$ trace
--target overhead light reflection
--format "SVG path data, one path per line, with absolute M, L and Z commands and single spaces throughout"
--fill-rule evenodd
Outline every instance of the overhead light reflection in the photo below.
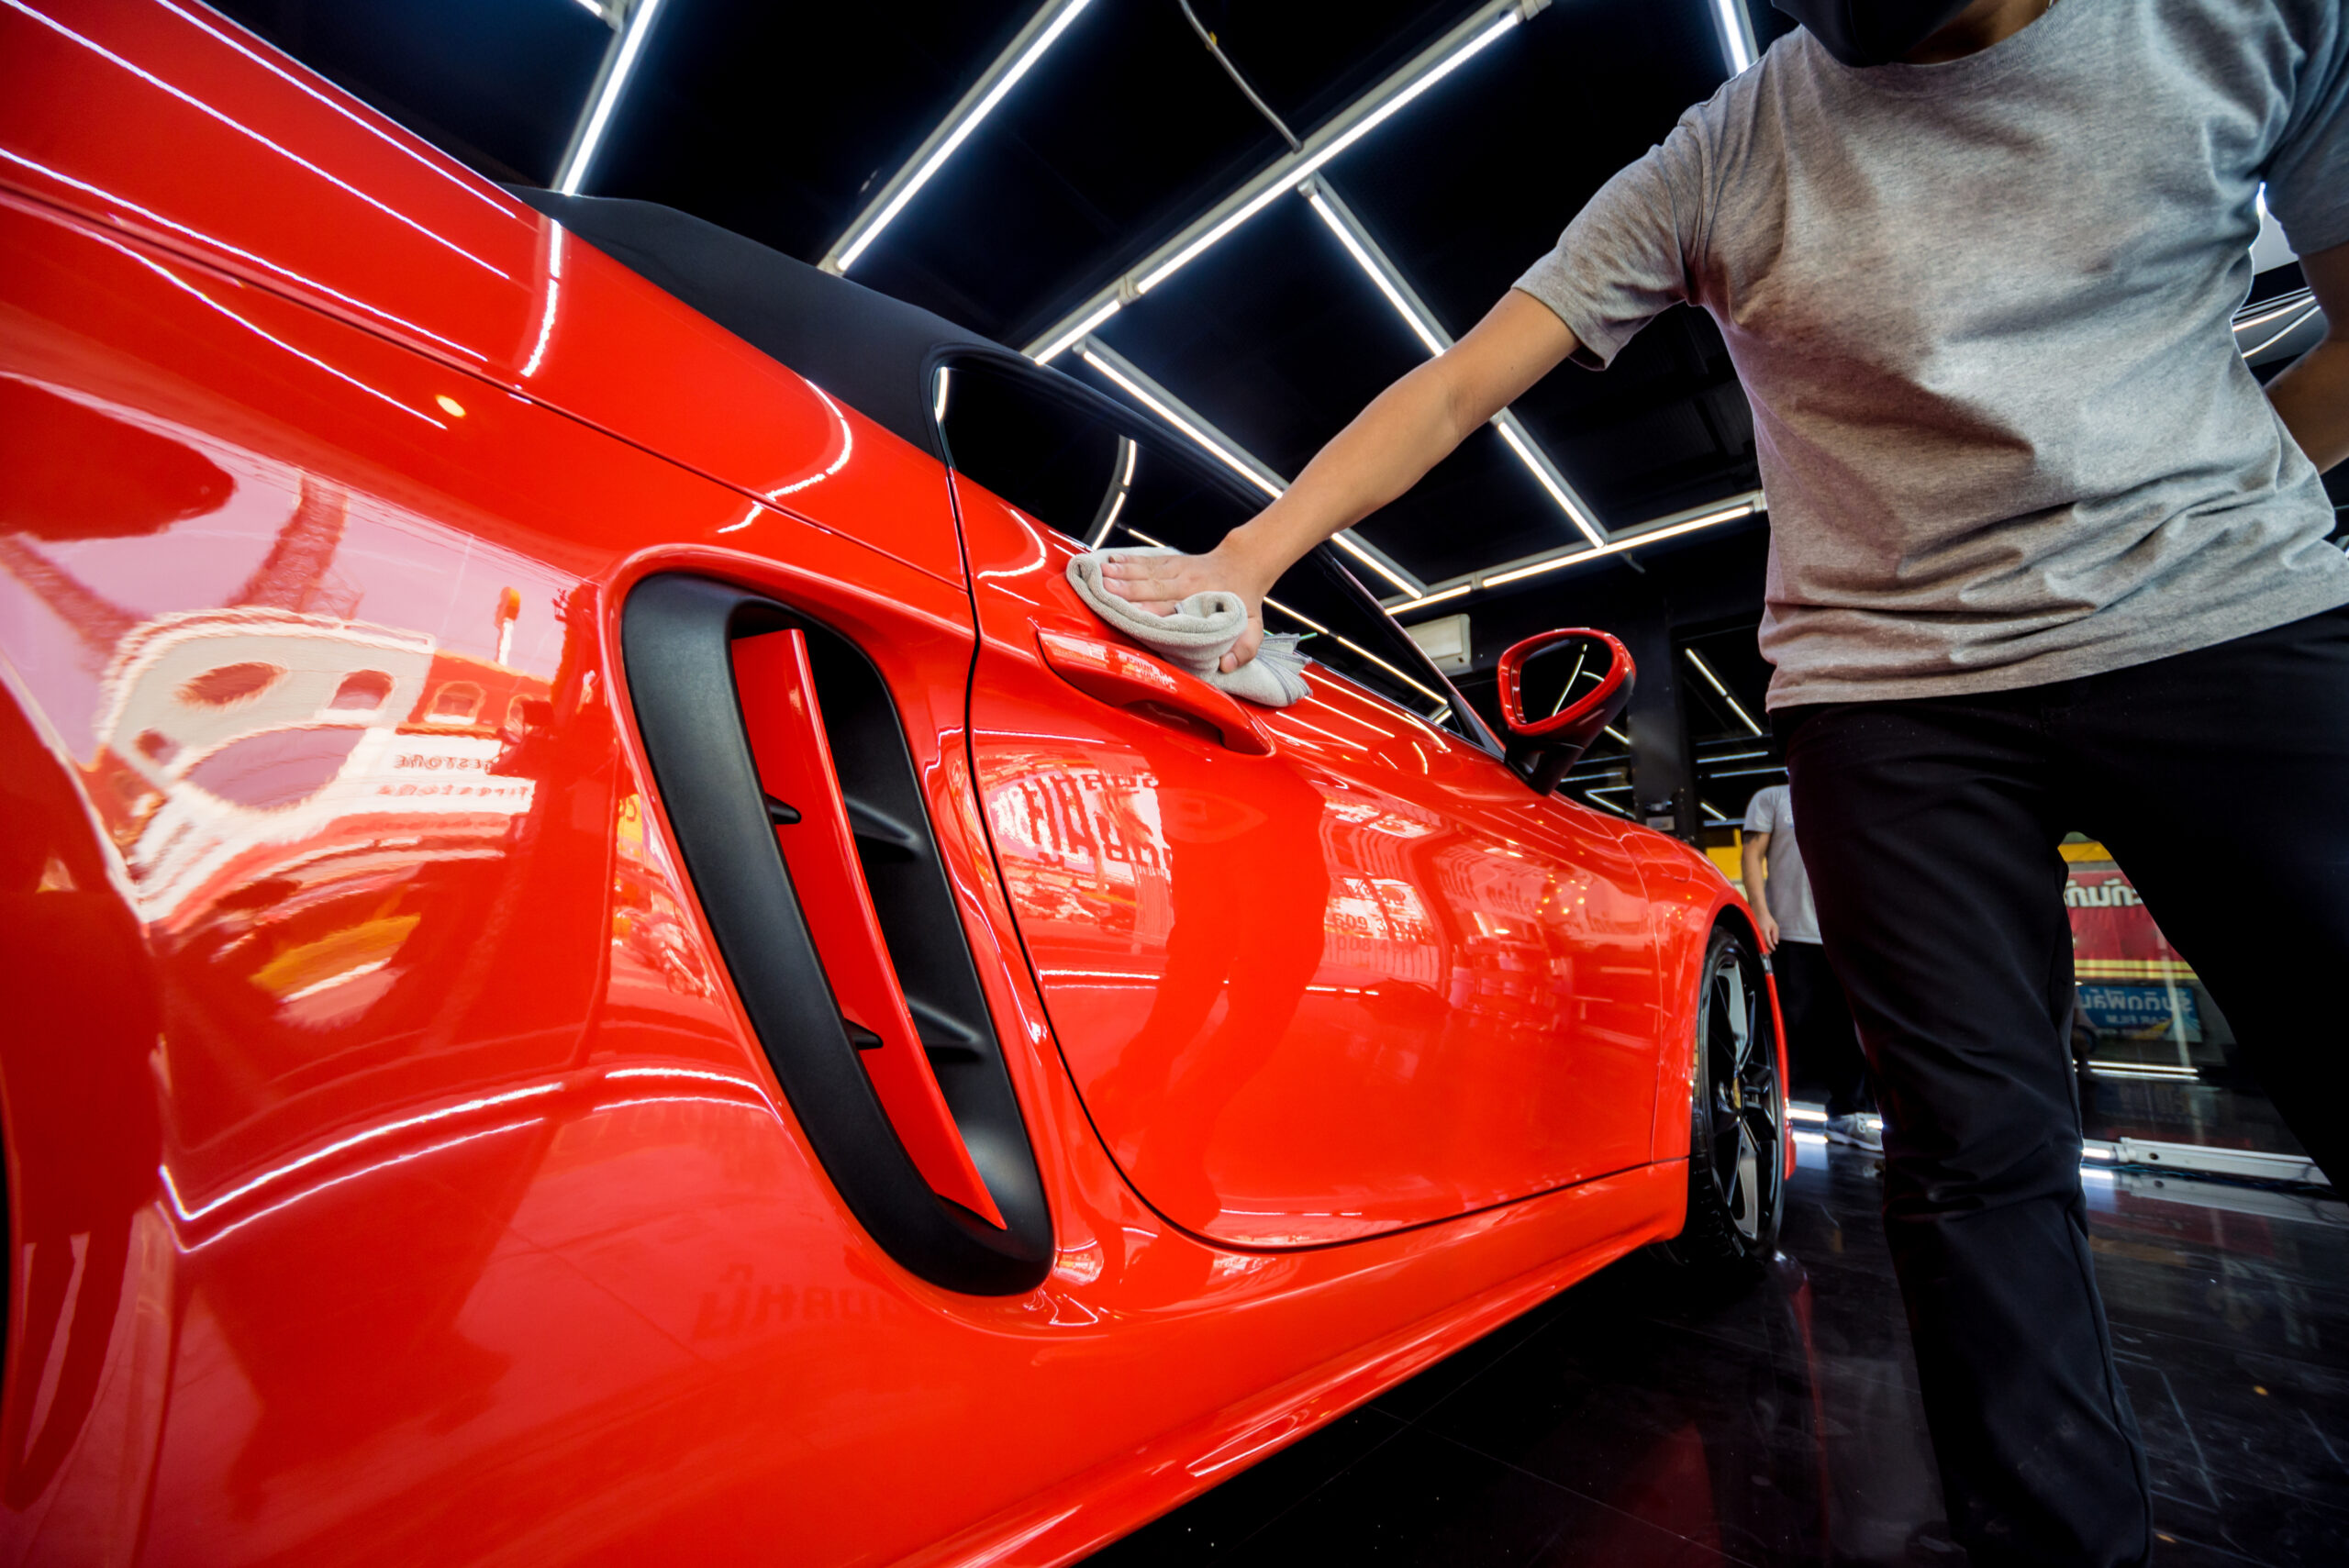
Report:
M 0 0 L 0 4 L 21 13 L 216 121 L 250 139 L 467 261 L 501 278 L 511 278 L 509 273 L 269 138 L 226 113 L 37 10 L 21 0 Z

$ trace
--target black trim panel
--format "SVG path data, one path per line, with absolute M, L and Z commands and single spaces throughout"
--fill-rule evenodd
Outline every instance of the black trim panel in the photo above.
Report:
M 1053 1259 L 1052 1227 L 1032 1151 L 924 810 L 909 753 L 883 679 L 859 650 L 838 634 L 764 596 L 706 578 L 670 573 L 647 579 L 631 592 L 623 613 L 623 651 L 634 706 L 671 828 L 759 1040 L 815 1152 L 858 1220 L 899 1263 L 933 1284 L 971 1294 L 1018 1295 L 1041 1282 Z M 788 628 L 807 634 L 826 727 L 863 867 L 896 973 L 951 1111 L 1009 1229 L 1000 1231 L 937 1195 L 919 1174 L 876 1097 L 829 988 L 779 849 L 747 740 L 731 668 L 731 640 Z

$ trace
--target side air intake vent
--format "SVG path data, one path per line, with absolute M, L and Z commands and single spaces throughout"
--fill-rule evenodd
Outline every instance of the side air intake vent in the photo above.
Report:
M 903 731 L 882 676 L 853 642 L 767 597 L 696 576 L 649 578 L 629 595 L 623 616 L 623 645 L 634 706 L 672 829 L 761 1043 L 816 1152 L 860 1222 L 906 1268 L 948 1289 L 1016 1295 L 1041 1281 L 1052 1258 L 1051 1226 L 1032 1151 L 934 840 Z

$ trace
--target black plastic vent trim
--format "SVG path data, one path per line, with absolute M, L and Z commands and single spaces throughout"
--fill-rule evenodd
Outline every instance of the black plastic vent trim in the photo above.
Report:
M 763 595 L 696 575 L 648 577 L 629 594 L 622 616 L 623 652 L 637 719 L 673 833 L 759 1040 L 817 1155 L 856 1218 L 897 1262 L 937 1285 L 970 1294 L 1019 1295 L 1042 1281 L 1054 1257 L 1051 1222 L 1032 1151 L 923 806 L 916 773 L 885 683 L 864 654 L 838 632 Z M 827 735 L 891 959 L 950 1109 L 1008 1229 L 1000 1231 L 937 1195 L 916 1169 L 875 1095 L 837 1007 L 780 851 L 744 729 L 730 658 L 732 639 L 796 627 L 807 636 Z

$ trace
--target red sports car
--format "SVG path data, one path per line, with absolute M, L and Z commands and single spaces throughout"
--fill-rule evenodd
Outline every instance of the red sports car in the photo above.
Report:
M 1282 710 L 1245 706 L 1129 644 L 1087 614 L 1064 570 L 1091 543 L 1206 544 L 1257 495 L 1159 421 L 927 315 L 664 209 L 497 189 L 192 0 L 6 0 L 0 6 L 0 1029 L 10 1284 L 0 1489 L 8 1562 L 1059 1563 L 1098 1547 L 1643 1243 L 1733 1260 L 1772 1245 L 1787 1153 L 1773 1004 L 1744 908 L 1705 859 L 1670 839 L 1550 796 L 1559 766 L 1621 700 L 1628 661 L 1585 635 L 1508 662 L 1505 746 L 1334 559 L 1308 560 L 1275 593 L 1275 628 L 1308 633 L 1310 696 Z

